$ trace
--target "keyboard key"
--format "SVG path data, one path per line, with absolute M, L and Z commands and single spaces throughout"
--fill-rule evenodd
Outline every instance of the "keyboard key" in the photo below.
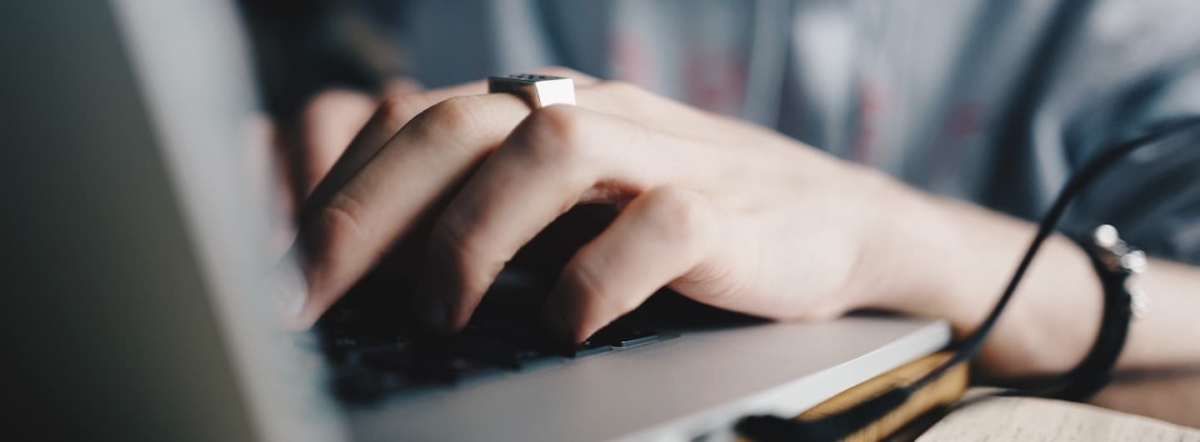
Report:
M 661 340 L 664 338 L 660 333 L 616 324 L 613 324 L 599 331 L 590 338 L 591 341 L 610 345 L 623 348 L 627 348 Z
M 589 340 L 587 340 L 576 347 L 567 351 L 567 355 L 572 358 L 579 358 L 612 351 L 613 347 L 610 345 Z
M 372 402 L 379 399 L 384 394 L 384 387 L 380 374 L 364 370 L 359 370 L 334 376 L 333 385 L 335 394 L 342 399 L 357 402 Z
M 414 366 L 414 357 L 409 349 L 405 347 L 378 347 L 372 349 L 353 353 L 353 361 L 359 364 L 376 370 L 398 372 L 405 373 L 410 371 Z
M 511 364 L 520 370 L 529 370 L 559 364 L 565 362 L 564 358 L 560 354 L 534 349 L 526 349 L 522 350 L 518 350 L 513 356 L 511 360 Z
M 478 378 L 502 373 L 506 370 L 502 367 L 482 361 L 461 357 L 452 356 L 448 357 L 429 357 L 416 360 L 411 373 L 416 379 L 455 384 Z
M 382 398 L 385 394 L 405 390 L 418 385 L 405 375 L 392 372 L 381 372 L 361 368 L 344 370 L 333 378 L 333 386 L 335 394 L 341 399 L 360 403 L 370 403 Z
M 388 338 L 372 334 L 343 331 L 323 332 L 321 339 L 321 345 L 329 359 L 334 362 L 342 362 L 355 353 L 374 348 L 392 346 L 403 344 L 406 340 L 395 337 Z
M 664 338 L 661 334 L 654 332 L 643 330 L 635 330 L 630 330 L 630 333 L 618 340 L 616 344 L 618 347 L 627 348 L 642 345 L 661 340 Z
M 385 327 L 366 328 L 330 327 L 322 330 L 319 341 L 334 364 L 333 388 L 340 397 L 356 402 L 370 402 L 393 392 L 432 387 L 442 384 L 458 385 L 501 373 L 523 371 L 602 353 L 656 342 L 671 337 L 656 332 L 618 323 L 606 327 L 578 346 L 563 345 L 535 319 L 516 320 L 512 318 L 496 319 L 477 317 L 459 334 L 447 336 L 422 334 L 413 338 L 413 332 L 396 332 Z
M 561 354 L 533 346 L 523 346 L 517 342 L 486 338 L 464 336 L 451 346 L 456 354 L 491 362 L 512 369 L 528 369 L 534 366 L 541 366 L 562 361 Z

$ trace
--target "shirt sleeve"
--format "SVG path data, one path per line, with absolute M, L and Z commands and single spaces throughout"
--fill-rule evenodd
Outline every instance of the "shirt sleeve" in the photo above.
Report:
M 1032 92 L 1036 106 L 1029 110 L 1026 122 L 1028 153 L 1022 171 L 1028 179 L 1013 186 L 1029 186 L 1023 194 L 1036 203 L 1030 215 L 1045 211 L 1070 175 L 1100 153 L 1175 121 L 1200 117 L 1200 31 L 1193 25 L 1200 16 L 1200 3 L 1174 0 L 1095 0 L 1075 2 L 1084 6 L 1067 15 L 1075 28 L 1066 36 L 1040 77 L 1045 88 Z M 1155 256 L 1200 265 L 1200 137 L 1197 130 L 1181 129 L 1174 139 L 1191 137 L 1183 142 L 1164 143 L 1175 147 L 1139 149 L 1092 183 L 1072 206 L 1062 227 L 1071 231 L 1104 222 L 1116 226 L 1127 241 Z
M 399 71 L 403 62 L 398 51 L 386 39 L 371 18 L 366 8 L 375 2 L 360 0 L 348 1 L 320 0 L 293 2 L 278 2 L 266 0 L 243 0 L 239 2 L 249 34 L 257 71 L 259 87 L 268 112 L 272 115 L 286 120 L 292 118 L 314 94 L 331 87 L 338 87 L 370 91 L 377 90 L 386 74 Z
M 1165 135 L 1173 141 L 1138 150 L 1115 166 L 1090 187 L 1076 204 L 1072 214 L 1073 223 L 1107 223 L 1116 226 L 1128 241 L 1153 255 L 1200 265 L 1200 132 L 1195 125 L 1173 126 L 1176 133 Z M 1200 112 L 1200 63 L 1191 62 L 1161 68 L 1087 111 L 1080 111 L 1066 126 L 1063 135 L 1070 165 L 1077 169 L 1102 151 L 1176 121 L 1198 119 Z

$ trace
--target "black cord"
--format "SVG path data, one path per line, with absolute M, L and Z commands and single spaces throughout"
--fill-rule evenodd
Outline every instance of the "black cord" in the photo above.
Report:
M 974 357 L 979 351 L 1012 297 L 1036 254 L 1046 240 L 1054 233 L 1058 223 L 1072 200 L 1101 175 L 1130 153 L 1147 146 L 1156 146 L 1162 138 L 1176 134 L 1183 129 L 1200 129 L 1200 118 L 1190 118 L 1165 124 L 1146 134 L 1103 151 L 1074 174 L 1060 192 L 1051 208 L 1039 223 L 1037 233 L 1002 295 L 985 320 L 961 345 L 951 358 L 927 374 L 908 385 L 897 387 L 839 413 L 809 421 L 797 421 L 776 416 L 760 415 L 743 417 L 734 428 L 742 436 L 758 441 L 817 441 L 840 440 L 876 421 L 901 405 L 915 392 L 934 381 L 955 366 Z

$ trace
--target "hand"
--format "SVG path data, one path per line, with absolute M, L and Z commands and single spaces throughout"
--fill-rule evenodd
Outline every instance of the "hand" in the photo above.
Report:
M 386 100 L 317 188 L 301 218 L 301 237 L 306 245 L 308 297 L 296 324 L 309 325 L 395 246 L 427 257 L 415 302 L 430 326 L 447 332 L 463 328 L 491 282 L 519 248 L 569 208 L 586 203 L 612 204 L 621 211 L 609 227 L 568 261 L 546 306 L 546 317 L 570 339 L 581 341 L 664 286 L 707 304 L 771 318 L 831 317 L 867 303 L 880 278 L 876 257 L 868 251 L 886 213 L 881 198 L 892 186 L 877 173 L 839 161 L 767 130 L 686 107 L 622 83 L 604 82 L 569 72 L 576 79 L 579 107 L 554 106 L 532 112 L 517 96 L 485 93 L 482 82 Z
M 303 201 L 326 174 L 370 118 L 380 103 L 379 99 L 358 91 L 346 89 L 330 89 L 317 94 L 305 105 L 295 122 L 283 131 L 284 139 L 278 141 L 288 146 L 291 181 L 293 186 L 289 193 L 299 201 Z M 398 77 L 386 82 L 381 92 L 381 97 L 400 97 L 419 93 L 422 89 L 418 83 L 408 78 Z
M 1035 228 L 1032 224 L 960 202 L 918 193 L 873 171 L 842 162 L 766 130 L 682 106 L 621 83 L 601 82 L 571 72 L 548 71 L 577 78 L 579 107 L 550 107 L 532 112 L 515 96 L 485 94 L 482 82 L 386 99 L 318 186 L 301 217 L 302 238 L 306 243 L 308 296 L 293 325 L 308 326 L 372 267 L 422 278 L 417 306 L 431 324 L 446 332 L 462 328 L 493 278 L 518 248 L 559 215 L 581 203 L 603 203 L 619 210 L 615 222 L 573 256 L 562 272 L 545 309 L 546 318 L 576 343 L 638 304 L 664 284 L 704 303 L 772 318 L 829 318 L 862 306 L 948 319 L 959 337 L 975 329 L 992 306 Z M 1068 239 L 1051 237 L 976 360 L 983 374 L 1002 378 L 1059 374 L 1074 366 L 1093 343 L 1100 314 L 1100 288 L 1088 258 Z M 1200 269 L 1155 259 L 1144 284 L 1155 295 L 1156 315 L 1134 324 L 1118 369 L 1195 366 L 1197 354 L 1189 343 L 1197 330 L 1187 313 L 1196 309 Z

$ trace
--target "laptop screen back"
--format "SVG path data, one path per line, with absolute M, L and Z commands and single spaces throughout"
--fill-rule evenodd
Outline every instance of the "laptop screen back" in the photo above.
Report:
M 261 276 L 274 259 L 266 246 L 272 204 L 268 159 L 256 100 L 236 8 L 229 2 L 117 2 L 7 2 L 0 6 L 0 56 L 5 66 L 1 84 L 6 142 L 0 188 L 8 209 L 2 219 L 5 290 L 10 319 L 2 322 L 7 348 L 16 350 L 13 378 L 20 381 L 9 402 L 21 405 L 20 423 L 43 440 L 339 440 L 338 416 L 322 396 L 317 371 L 286 360 L 284 337 L 276 328 Z

